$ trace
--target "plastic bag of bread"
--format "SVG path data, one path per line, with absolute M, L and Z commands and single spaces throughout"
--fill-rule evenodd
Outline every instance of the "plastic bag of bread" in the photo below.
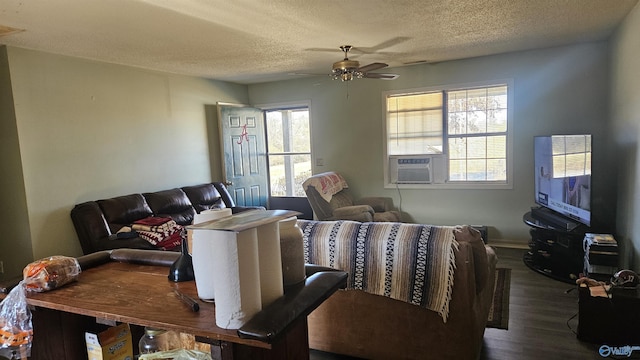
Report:
M 52 290 L 62 286 L 72 281 L 76 280 L 81 271 L 80 266 L 76 258 L 63 256 L 51 256 L 28 264 L 23 270 L 23 279 L 25 287 L 28 291 L 36 292 L 40 292 Z
M 32 315 L 27 303 L 26 292 L 22 280 L 17 286 L 13 288 L 5 298 L 0 303 L 0 357 L 11 359 L 25 359 L 31 356 L 31 345 L 33 336 Z

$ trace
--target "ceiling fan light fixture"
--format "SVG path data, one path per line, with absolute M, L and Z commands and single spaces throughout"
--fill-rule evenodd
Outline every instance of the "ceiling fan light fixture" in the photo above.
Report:
M 330 76 L 333 80 L 350 81 L 354 78 L 353 73 L 348 71 L 334 70 L 330 75 Z
M 356 78 L 370 78 L 387 79 L 391 80 L 397 78 L 397 75 L 393 74 L 384 74 L 371 73 L 369 72 L 389 66 L 384 63 L 373 63 L 360 67 L 360 62 L 348 59 L 348 52 L 352 47 L 348 45 L 344 45 L 339 48 L 344 52 L 345 56 L 343 60 L 333 63 L 332 70 L 329 75 L 333 80 L 350 81 Z

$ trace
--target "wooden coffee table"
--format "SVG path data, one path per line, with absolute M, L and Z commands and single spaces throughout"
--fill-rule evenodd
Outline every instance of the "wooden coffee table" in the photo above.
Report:
M 194 281 L 174 282 L 168 280 L 168 267 L 161 265 L 154 265 L 152 261 L 119 262 L 112 259 L 120 252 L 131 252 L 125 257 L 134 259 L 157 252 L 148 250 L 121 249 L 88 255 L 93 257 L 90 267 L 85 264 L 78 280 L 53 291 L 28 294 L 28 303 L 34 307 L 33 316 L 34 339 L 32 346 L 32 359 L 77 359 L 86 358 L 85 332 L 95 326 L 96 319 L 109 322 L 127 323 L 135 327 L 133 342 L 136 350 L 139 337 L 135 337 L 145 325 L 194 335 L 197 341 L 210 344 L 213 359 L 309 359 L 307 324 L 306 316 L 338 289 L 346 285 L 346 273 L 338 271 L 308 271 L 307 279 L 302 283 L 286 289 L 285 294 L 260 312 L 239 330 L 222 329 L 215 325 L 215 304 L 198 301 L 199 311 L 195 312 L 177 298 L 174 289 L 197 300 L 197 293 Z M 167 262 L 167 254 L 163 254 L 163 262 Z

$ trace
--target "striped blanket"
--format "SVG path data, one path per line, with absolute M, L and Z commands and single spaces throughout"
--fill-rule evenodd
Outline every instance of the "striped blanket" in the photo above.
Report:
M 298 225 L 303 233 L 305 262 L 340 269 L 349 273 L 346 289 L 356 289 L 421 306 L 439 313 L 445 323 L 448 316 L 455 266 L 455 253 L 459 247 L 454 235 L 454 227 L 399 223 L 372 222 L 364 223 L 352 221 L 320 221 L 298 220 Z

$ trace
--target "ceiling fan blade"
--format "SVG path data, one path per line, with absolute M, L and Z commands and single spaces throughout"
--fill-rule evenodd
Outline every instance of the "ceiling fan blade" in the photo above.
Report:
M 321 52 L 329 52 L 334 53 L 336 52 L 336 48 L 334 47 L 330 48 L 307 48 L 303 49 L 304 51 Z
M 365 73 L 369 71 L 372 71 L 380 69 L 388 66 L 387 64 L 383 63 L 372 63 L 358 68 L 358 71 Z
M 407 37 L 396 37 L 376 45 L 372 47 L 354 47 L 353 49 L 359 52 L 366 54 L 381 53 L 380 50 L 383 50 L 399 44 L 412 39 Z
M 295 72 L 289 72 L 291 73 L 287 73 L 287 75 L 292 76 L 315 76 L 329 76 L 329 77 L 333 76 L 333 74 L 321 73 L 313 73 Z
M 364 73 L 363 78 L 383 79 L 384 80 L 394 80 L 396 79 L 400 76 L 396 74 L 392 74 L 372 73 Z

